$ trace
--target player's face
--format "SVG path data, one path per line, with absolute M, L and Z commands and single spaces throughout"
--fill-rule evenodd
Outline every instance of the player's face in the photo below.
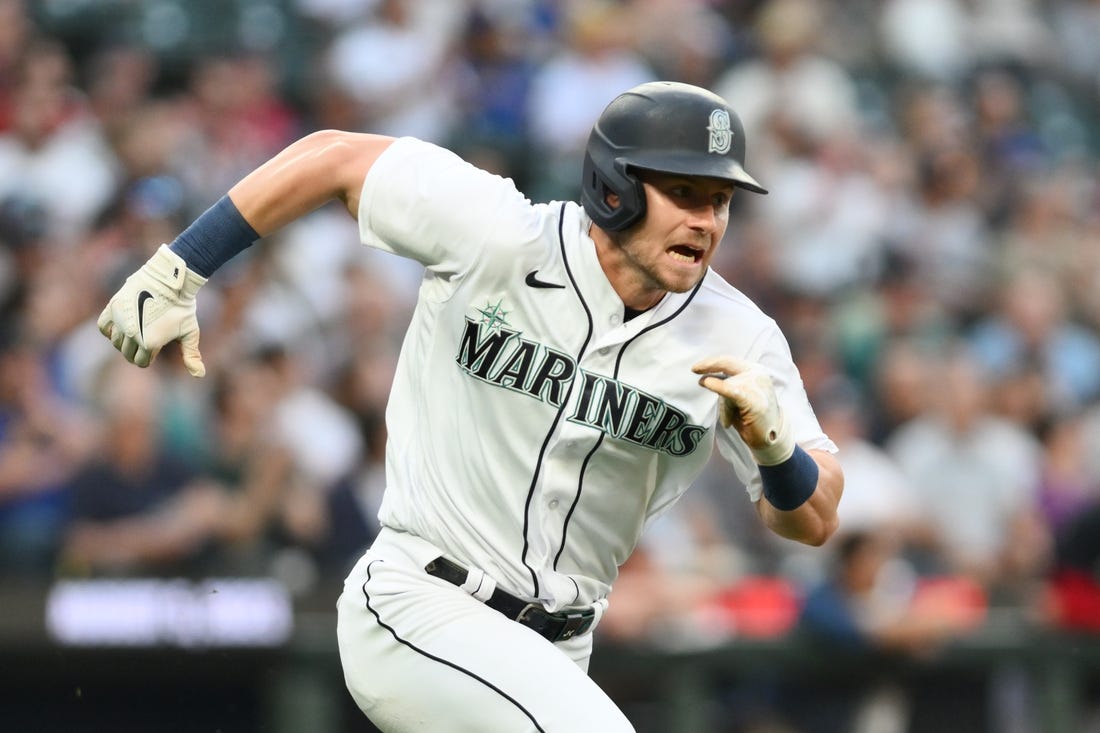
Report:
M 686 292 L 695 286 L 705 274 L 708 266 L 727 228 L 730 201 L 734 188 L 730 182 L 719 179 L 644 171 L 639 176 L 643 183 L 647 199 L 647 212 L 640 223 L 611 238 L 617 246 L 621 276 L 647 295 L 639 299 L 640 307 L 649 307 L 667 292 Z M 628 306 L 639 308 L 620 290 Z

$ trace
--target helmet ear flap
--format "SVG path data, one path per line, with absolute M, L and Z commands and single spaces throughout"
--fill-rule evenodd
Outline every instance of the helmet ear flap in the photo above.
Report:
M 644 187 L 640 179 L 627 170 L 627 164 L 621 160 L 610 161 L 610 165 L 598 166 L 593 158 L 591 148 L 585 154 L 583 169 L 582 203 L 587 213 L 598 226 L 607 231 L 622 231 L 638 221 L 645 215 L 646 203 Z M 607 202 L 608 193 L 615 194 L 619 199 L 619 205 L 614 207 Z

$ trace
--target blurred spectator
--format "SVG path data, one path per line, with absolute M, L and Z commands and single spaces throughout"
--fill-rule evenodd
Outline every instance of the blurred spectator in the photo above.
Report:
M 52 573 L 68 512 L 67 486 L 74 473 L 91 456 L 98 433 L 88 416 L 59 397 L 49 381 L 45 361 L 32 342 L 8 324 L 1 335 L 0 352 L 0 574 L 45 575 Z
M 451 133 L 453 149 L 466 159 L 488 170 L 513 179 L 521 191 L 527 186 L 528 134 L 527 101 L 535 69 L 534 60 L 528 57 L 523 45 L 527 39 L 526 26 L 510 16 L 502 18 L 475 7 L 467 20 L 462 39 L 462 54 L 456 62 L 459 91 L 456 102 L 457 117 Z
M 1091 213 L 1095 211 L 1096 186 L 1078 166 L 1067 165 L 1025 177 L 1014 184 L 1012 207 L 1003 221 L 1005 228 L 1001 239 L 998 268 L 1001 277 L 1010 277 L 1019 272 L 1030 270 L 1048 273 L 1065 287 L 1064 297 L 1069 312 L 1088 319 L 1097 276 L 1100 271 L 1100 253 L 1080 245 L 1092 236 L 1088 230 Z
M 232 350 L 234 341 L 243 338 L 259 344 L 277 343 L 296 344 L 294 350 L 307 378 L 326 385 L 341 375 L 363 350 L 390 357 L 390 368 L 398 350 L 423 273 L 423 267 L 406 259 L 361 246 L 354 223 L 341 208 L 327 207 L 291 224 L 268 243 L 262 253 L 252 252 L 245 271 L 227 293 L 235 306 L 240 303 L 239 321 L 248 325 L 242 332 L 218 341 Z
M 39 267 L 44 255 L 42 248 L 48 226 L 45 209 L 37 201 L 16 194 L 0 200 L 0 308 L 6 315 L 13 314 L 20 306 L 20 300 L 26 288 L 26 278 Z
M 537 69 L 532 83 L 527 110 L 531 143 L 544 171 L 530 194 L 535 200 L 566 199 L 575 198 L 579 193 L 583 152 L 592 126 L 605 106 L 623 90 L 654 79 L 656 75 L 647 60 L 634 43 L 634 19 L 629 7 L 605 0 L 570 4 L 564 21 L 562 49 Z
M 327 504 L 327 530 L 320 546 L 316 551 L 322 574 L 336 581 L 342 581 L 363 552 L 376 537 L 381 527 L 377 519 L 385 489 L 385 445 L 386 433 L 383 412 L 369 411 L 357 415 L 366 453 L 360 467 L 354 475 L 338 482 L 329 492 Z
M 869 282 L 881 270 L 885 257 L 893 206 L 888 190 L 878 185 L 868 170 L 868 147 L 856 131 L 834 132 L 830 137 L 801 142 L 798 148 L 786 150 L 783 161 L 774 164 L 771 174 L 774 188 L 756 208 L 776 231 L 777 256 L 784 265 L 776 272 L 780 282 L 793 294 L 828 297 Z
M 949 583 L 922 585 L 913 570 L 900 558 L 898 540 L 887 531 L 858 530 L 844 533 L 837 545 L 835 566 L 827 579 L 809 591 L 800 617 L 800 630 L 826 647 L 833 654 L 884 653 L 923 658 L 934 657 L 948 642 L 976 629 L 984 617 L 984 598 L 980 589 L 970 585 Z M 873 676 L 845 675 L 846 680 L 829 680 L 808 702 L 803 698 L 795 709 L 805 711 L 804 731 L 809 733 L 901 731 L 908 730 L 913 702 L 899 677 L 890 675 L 889 668 L 879 663 Z
M 914 211 L 904 230 L 897 232 L 900 250 L 917 264 L 919 274 L 930 286 L 932 295 L 960 318 L 970 318 L 982 309 L 993 285 L 995 260 L 988 223 L 980 206 L 981 164 L 975 152 L 965 143 L 938 146 L 925 151 L 918 159 L 918 177 Z
M 271 572 L 270 559 L 280 546 L 279 529 L 280 513 L 293 477 L 291 451 L 276 438 L 270 421 L 276 404 L 271 400 L 275 372 L 258 360 L 250 359 L 238 363 L 234 368 L 212 376 L 216 381 L 213 393 L 215 435 L 207 436 L 209 475 L 227 490 L 218 533 L 223 544 L 219 561 L 225 570 L 244 575 L 261 575 Z
M 268 425 L 274 440 L 288 451 L 291 464 L 287 487 L 282 499 L 281 520 L 287 543 L 311 550 L 323 544 L 328 528 L 326 509 L 330 492 L 341 482 L 354 475 L 364 456 L 363 436 L 352 414 L 322 390 L 303 370 L 298 355 L 278 345 L 270 345 L 258 350 L 257 359 L 269 373 L 264 398 L 271 403 Z
M 71 512 L 59 559 L 62 574 L 183 575 L 201 573 L 225 516 L 226 500 L 219 488 L 171 453 L 162 442 L 157 370 L 122 370 L 114 361 L 106 367 L 98 394 L 102 421 L 102 441 L 96 453 L 70 480 Z M 119 382 L 125 380 L 127 397 L 122 400 Z
M 318 19 L 334 27 L 360 19 L 378 5 L 380 0 L 294 0 L 294 4 L 299 12 L 305 17 Z
M 245 174 L 276 153 L 300 133 L 296 112 L 280 97 L 272 59 L 260 54 L 226 54 L 199 58 L 191 72 L 188 88 L 189 109 L 180 111 L 187 114 L 187 135 L 174 149 L 173 165 L 192 195 L 188 216 L 196 216 Z
M 638 48 L 644 52 L 659 78 L 672 79 L 705 87 L 710 85 L 722 68 L 723 62 L 734 52 L 736 43 L 733 32 L 717 4 L 701 0 L 636 0 L 631 4 L 638 19 Z
M 90 115 L 83 93 L 75 85 L 71 57 L 60 41 L 38 39 L 25 51 L 17 77 L 13 98 L 14 103 L 10 128 L 0 135 L 0 198 L 16 194 L 36 202 L 49 212 L 49 232 L 68 246 L 73 246 L 78 235 L 86 229 L 113 193 L 117 175 L 117 165 L 95 118 Z
M 871 442 L 868 436 L 870 413 L 867 399 L 847 376 L 834 372 L 806 389 L 821 424 L 840 449 L 837 457 L 845 471 L 844 494 L 838 512 L 842 533 L 883 532 L 891 537 L 899 553 L 919 571 L 932 567 L 939 570 L 937 532 L 923 512 L 922 500 L 894 457 L 881 446 Z M 782 558 L 780 572 L 803 586 L 814 585 L 825 578 L 834 553 L 827 546 L 824 552 L 807 552 L 802 548 L 787 543 L 778 548 Z
M 608 609 L 601 623 L 601 635 L 622 641 L 658 642 L 667 646 L 690 646 L 719 642 L 737 630 L 719 606 L 719 596 L 745 575 L 747 568 L 715 520 L 720 508 L 711 504 L 711 497 L 697 491 L 687 495 L 673 510 L 662 516 L 649 527 L 640 545 L 621 568 L 613 588 Z M 738 501 L 737 488 L 726 485 L 728 502 Z
M 28 41 L 34 29 L 32 21 L 28 13 L 26 0 L 0 0 L 0 134 L 10 129 L 15 112 L 15 90 L 18 85 L 18 68 L 22 61 Z
M 1046 392 L 1051 411 L 1064 412 L 1095 400 L 1100 394 L 1100 339 L 1093 333 L 1069 320 L 1063 287 L 1053 276 L 1041 270 L 1030 269 L 1014 273 L 1000 287 L 998 308 L 978 322 L 969 335 L 969 341 L 982 365 L 993 379 L 1005 377 L 1033 363 Z
M 1055 4 L 1051 11 L 1053 28 L 1058 37 L 1056 43 L 1062 65 L 1082 84 L 1087 93 L 1100 94 L 1100 47 L 1093 41 L 1100 33 L 1100 4 L 1094 0 L 1067 0 Z
M 26 337 L 36 350 L 55 394 L 73 403 L 81 402 L 85 397 L 84 368 L 111 350 L 90 346 L 83 353 L 72 348 L 89 329 L 88 315 L 98 310 L 100 294 L 94 281 L 86 276 L 94 270 L 86 264 L 90 253 L 79 249 L 67 257 L 44 257 L 36 267 L 22 273 L 24 290 L 20 304 L 21 326 Z
M 101 124 L 105 136 L 115 145 L 125 142 L 128 130 L 125 129 L 135 113 L 145 105 L 152 94 L 160 70 L 158 60 L 149 49 L 136 46 L 119 46 L 108 46 L 97 52 L 89 61 L 87 75 L 88 104 L 91 112 Z
M 895 429 L 886 447 L 909 480 L 920 503 L 922 517 L 936 529 L 944 570 L 969 576 L 1009 604 L 1029 601 L 1037 578 L 1047 570 L 1051 540 L 1039 513 L 1039 485 L 1043 457 L 1038 441 L 1024 429 L 990 412 L 989 376 L 971 356 L 961 348 L 925 364 L 924 412 Z
M 821 53 L 819 43 L 828 8 L 819 0 L 769 0 L 762 4 L 753 21 L 754 37 L 760 44 L 760 55 L 735 64 L 715 79 L 713 89 L 736 109 L 744 124 L 746 137 L 752 141 L 752 159 L 755 167 L 765 171 L 768 178 L 777 157 L 817 146 L 841 133 L 859 135 L 859 118 L 855 85 L 848 71 Z
M 880 365 L 880 361 L 890 359 L 890 352 L 898 342 L 903 341 L 919 349 L 935 348 L 951 338 L 957 330 L 950 314 L 933 295 L 911 259 L 897 252 L 887 251 L 883 259 L 880 270 L 868 288 L 853 288 L 847 295 L 834 298 L 831 310 L 829 329 L 835 339 L 837 356 L 846 375 L 873 390 L 876 370 L 888 372 L 894 369 L 893 363 Z M 890 387 L 877 397 L 887 401 L 899 398 Z M 883 374 L 883 378 L 904 379 L 904 373 L 897 375 Z
M 979 0 L 972 3 L 973 9 L 970 39 L 976 62 L 980 64 L 1009 64 L 1022 68 L 1036 68 L 1048 64 L 1054 53 L 1054 37 L 1044 15 L 1046 3 L 1040 3 L 1035 0 Z
M 1100 503 L 1094 503 L 1090 507 L 1076 515 L 1061 528 L 1057 539 L 1055 561 L 1052 570 L 1048 610 L 1050 619 L 1058 628 L 1095 633 L 1100 632 L 1100 528 Z
M 930 377 L 928 365 L 935 362 L 936 348 L 928 348 L 912 338 L 898 337 L 884 341 L 867 381 L 870 397 L 869 401 L 868 434 L 870 441 L 878 445 L 885 445 L 899 427 L 922 415 L 927 408 L 928 381 Z
M 1096 506 L 1100 506 L 1100 477 L 1091 473 L 1088 457 L 1090 450 L 1090 435 L 1085 417 L 1080 414 L 1070 414 L 1053 419 L 1042 433 L 1043 463 L 1039 497 L 1041 510 L 1052 534 L 1057 540 L 1076 519 Z
M 899 83 L 893 88 L 894 104 L 894 125 L 915 160 L 932 151 L 949 148 L 963 144 L 970 134 L 968 116 L 961 94 L 961 89 L 954 84 L 918 80 Z M 920 182 L 919 178 L 914 178 L 907 189 L 911 196 Z
M 961 77 L 969 70 L 973 62 L 973 50 L 970 45 L 972 20 L 966 3 L 959 0 L 888 0 L 883 5 L 880 16 L 880 33 L 884 54 L 897 72 L 914 77 L 948 82 Z
M 981 198 L 992 223 L 999 226 L 1017 205 L 1021 189 L 1048 168 L 1050 155 L 1032 122 L 1026 106 L 1023 83 L 1007 70 L 989 69 L 977 74 L 973 82 L 974 96 L 974 133 L 981 151 L 983 169 L 988 173 L 983 177 Z
M 843 378 L 834 378 L 811 393 L 811 399 L 823 428 L 841 450 L 838 456 L 846 476 L 843 500 L 838 511 L 841 525 L 846 533 L 882 531 L 892 536 L 900 550 L 924 542 L 931 529 L 922 521 L 919 501 L 912 487 L 892 456 L 866 439 L 866 411 L 863 398 L 854 384 Z
M 948 637 L 949 627 L 939 619 L 925 619 L 910 612 L 917 575 L 900 561 L 896 539 L 888 533 L 864 529 L 846 533 L 836 547 L 834 568 L 826 580 L 810 590 L 804 604 L 800 621 L 803 629 L 826 643 L 850 652 L 867 651 L 874 648 L 915 653 L 929 653 Z
M 463 19 L 461 5 L 443 0 L 377 0 L 365 18 L 337 30 L 326 53 L 324 69 L 337 88 L 357 105 L 358 119 L 353 129 L 398 136 L 409 135 L 435 142 L 443 140 L 454 116 L 454 94 L 446 61 Z

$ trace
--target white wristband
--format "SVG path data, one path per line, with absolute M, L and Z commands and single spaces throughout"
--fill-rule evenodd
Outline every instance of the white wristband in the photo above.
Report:
M 757 465 L 770 466 L 779 464 L 790 458 L 794 451 L 795 444 L 789 422 L 781 411 L 779 417 L 779 424 L 767 433 L 768 443 L 764 446 L 750 449 Z

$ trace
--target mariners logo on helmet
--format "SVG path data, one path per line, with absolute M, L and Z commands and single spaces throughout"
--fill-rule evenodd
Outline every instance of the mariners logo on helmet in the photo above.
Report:
M 729 113 L 725 110 L 720 108 L 711 112 L 709 119 L 710 123 L 707 128 L 710 134 L 708 149 L 710 153 L 726 154 L 730 150 L 733 137 Z

